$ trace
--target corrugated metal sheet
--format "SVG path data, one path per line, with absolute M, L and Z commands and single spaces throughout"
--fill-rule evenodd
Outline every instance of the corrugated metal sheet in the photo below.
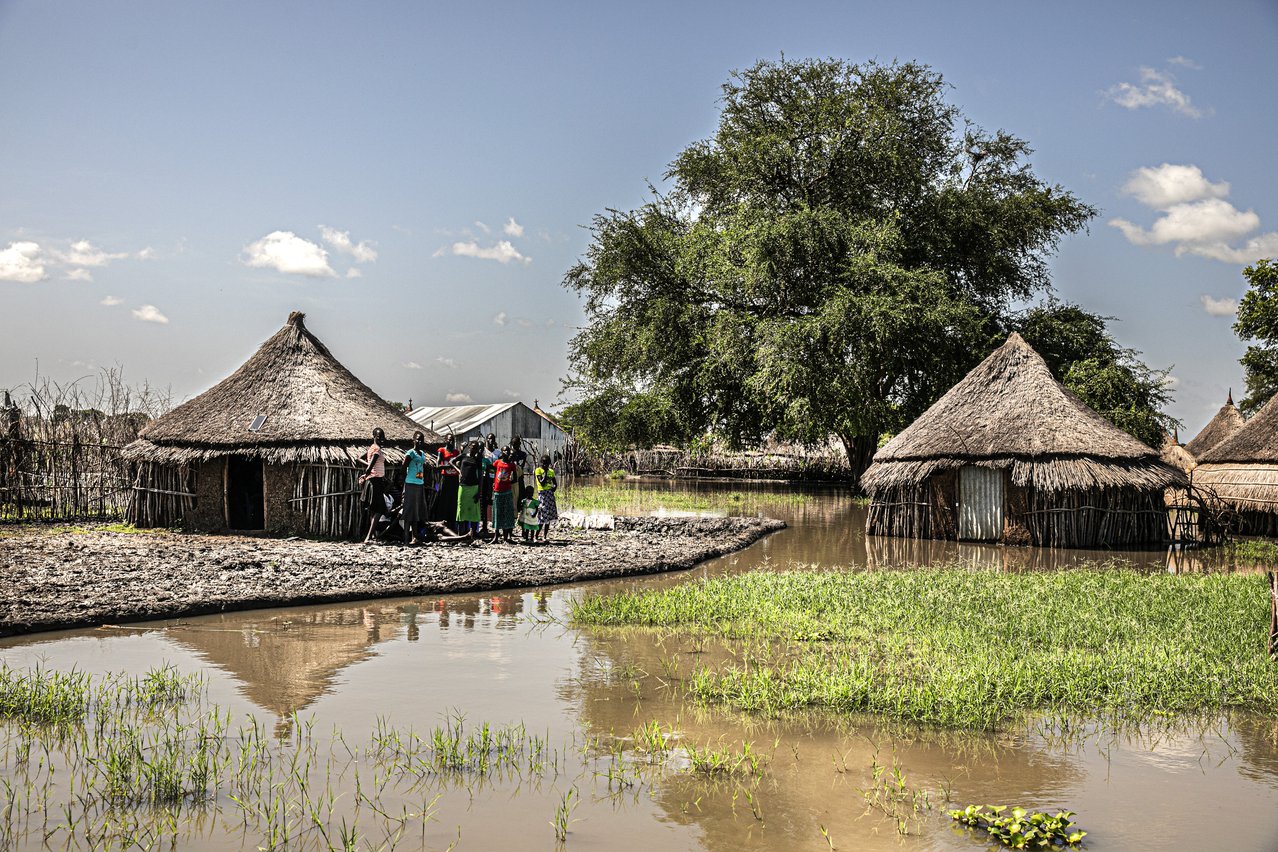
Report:
M 967 465 L 960 470 L 959 507 L 959 539 L 969 541 L 997 541 L 1002 538 L 1004 522 L 1004 471 Z
M 492 420 L 502 413 L 521 403 L 515 402 L 495 404 L 482 404 L 458 406 L 419 407 L 407 414 L 415 422 L 432 428 L 443 436 L 451 429 L 456 435 L 462 435 L 474 428 Z

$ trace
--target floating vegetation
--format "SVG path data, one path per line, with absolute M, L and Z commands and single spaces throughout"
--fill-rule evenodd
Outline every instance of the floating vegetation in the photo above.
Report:
M 572 484 L 562 490 L 560 500 L 566 506 L 578 511 L 645 513 L 661 510 L 672 511 L 729 513 L 753 512 L 767 506 L 800 506 L 811 502 L 813 498 L 810 494 L 788 491 L 707 491 L 697 492 L 666 490 L 642 487 L 581 485 Z
M 948 727 L 992 729 L 1028 711 L 1111 713 L 1138 720 L 1163 712 L 1192 712 L 1235 708 L 1268 711 L 1278 708 L 1278 671 L 1267 657 L 1268 592 L 1263 575 L 1142 575 L 1129 571 L 1082 569 L 1053 573 L 1006 574 L 949 567 L 914 571 L 848 572 L 759 572 L 704 579 L 661 590 L 587 598 L 574 604 L 573 619 L 579 624 L 674 628 L 731 641 L 733 652 L 714 663 L 700 662 L 681 683 L 692 697 L 769 715 L 809 707 L 869 713 Z
M 1010 814 L 1003 816 L 1006 806 L 970 805 L 961 810 L 952 810 L 948 812 L 951 818 L 971 827 L 981 829 L 1007 847 L 1018 849 L 1040 849 L 1078 846 L 1087 833 L 1073 828 L 1073 811 L 1064 811 L 1051 815 L 1044 813 L 1030 813 L 1019 807 L 1012 808 Z

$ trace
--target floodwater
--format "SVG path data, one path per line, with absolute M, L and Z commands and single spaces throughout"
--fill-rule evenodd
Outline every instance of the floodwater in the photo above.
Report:
M 674 683 L 696 660 L 731 650 L 697 644 L 669 632 L 575 630 L 565 625 L 570 602 L 581 594 L 668 585 L 711 574 L 802 563 L 824 568 L 963 562 L 1012 570 L 1048 570 L 1121 556 L 1143 570 L 1212 570 L 1211 555 L 1056 551 L 865 539 L 864 512 L 838 491 L 812 492 L 801 502 L 755 487 L 738 509 L 783 518 L 791 526 L 743 551 L 677 574 L 481 595 L 453 595 L 256 611 L 97 630 L 66 631 L 0 640 L 0 659 L 10 667 L 141 673 L 161 663 L 207 674 L 209 698 L 240 719 L 250 716 L 268 726 L 285 750 L 304 727 L 321 755 L 332 755 L 340 740 L 344 765 L 380 724 L 424 732 L 462 714 L 467 726 L 520 724 L 545 740 L 556 757 L 537 769 L 449 779 L 378 799 L 379 809 L 349 810 L 363 794 L 353 773 L 312 767 L 313 782 L 331 789 L 345 818 L 359 821 L 360 848 L 653 850 L 658 849 L 988 849 L 988 841 L 956 828 L 944 810 L 977 802 L 1076 812 L 1089 849 L 1278 849 L 1278 720 L 1247 715 L 1167 722 L 1118 732 L 1095 722 L 1066 733 L 1047 725 L 991 734 L 940 732 L 821 714 L 767 720 L 683 701 Z M 147 845 L 197 849 L 258 848 L 270 843 L 225 795 Z M 688 771 L 687 749 L 711 746 L 740 754 L 745 743 L 764 758 L 761 775 L 710 778 Z M 55 816 L 19 832 L 18 848 L 74 847 Z M 334 830 L 327 841 L 299 812 L 289 848 L 341 847 Z M 638 750 L 635 730 L 656 722 L 672 748 L 653 757 Z M 559 841 L 552 823 L 565 807 L 566 840 Z M 638 487 L 687 491 L 699 486 L 658 483 Z M 746 485 L 701 485 L 700 489 L 746 491 Z

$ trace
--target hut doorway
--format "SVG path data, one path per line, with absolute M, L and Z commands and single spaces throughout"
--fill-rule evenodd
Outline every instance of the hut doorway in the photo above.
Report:
M 226 477 L 227 528 L 235 530 L 263 530 L 265 526 L 263 460 L 239 456 L 229 456 L 227 460 Z
M 1004 479 L 1002 470 L 973 466 L 966 466 L 960 469 L 959 484 L 959 540 L 970 541 L 998 541 L 1003 537 L 1004 517 Z

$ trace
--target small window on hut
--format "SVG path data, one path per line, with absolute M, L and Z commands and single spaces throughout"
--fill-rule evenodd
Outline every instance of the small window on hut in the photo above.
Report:
M 258 432 L 262 427 L 268 415 L 258 414 L 252 421 L 249 427 L 249 432 Z

